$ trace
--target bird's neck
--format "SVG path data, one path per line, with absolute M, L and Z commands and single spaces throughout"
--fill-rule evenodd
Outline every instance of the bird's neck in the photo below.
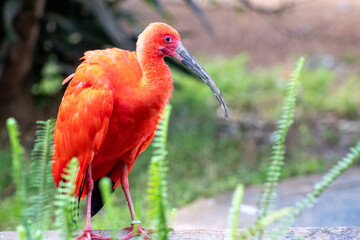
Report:
M 164 61 L 163 57 L 159 54 L 152 52 L 143 51 L 139 54 L 138 52 L 138 58 L 143 75 L 142 82 L 145 91 L 149 94 L 148 99 L 154 99 L 154 104 L 159 105 L 162 109 L 168 102 L 171 97 L 171 95 L 173 88 L 173 83 L 170 69 Z

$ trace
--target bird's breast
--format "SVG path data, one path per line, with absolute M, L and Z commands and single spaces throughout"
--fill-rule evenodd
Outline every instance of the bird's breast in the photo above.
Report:
M 120 160 L 130 164 L 134 162 L 143 145 L 152 140 L 153 135 L 156 130 L 159 120 L 161 109 L 153 108 L 150 107 L 146 108 L 142 105 L 133 101 L 133 104 L 128 102 L 120 101 L 114 103 L 113 113 L 110 119 L 107 136 L 101 148 L 94 158 L 94 165 L 109 163 L 110 165 Z M 140 106 L 137 109 L 136 106 Z

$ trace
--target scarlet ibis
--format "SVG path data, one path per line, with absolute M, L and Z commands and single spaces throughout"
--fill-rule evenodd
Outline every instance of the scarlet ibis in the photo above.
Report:
M 169 56 L 178 60 L 202 79 L 210 88 L 215 95 L 221 106 L 224 114 L 227 118 L 227 106 L 217 86 L 205 70 L 185 48 L 181 43 L 179 33 L 167 24 L 161 23 L 152 23 L 139 35 L 137 43 L 137 51 L 133 52 L 115 48 L 85 52 L 82 63 L 78 66 L 74 74 L 65 79 L 63 83 L 70 82 L 66 90 L 59 108 L 54 135 L 54 148 L 52 172 L 57 187 L 62 179 L 62 175 L 67 164 L 73 157 L 77 157 L 79 164 L 75 181 L 76 185 L 74 195 L 83 198 L 87 195 L 87 212 L 85 229 L 77 239 L 108 239 L 92 233 L 91 218 L 103 205 L 98 185 L 99 180 L 107 175 L 114 183 L 113 189 L 121 185 L 127 201 L 131 217 L 130 233 L 124 239 L 128 239 L 135 235 L 142 234 L 149 238 L 136 216 L 129 191 L 128 175 L 131 170 L 136 159 L 151 143 L 158 125 L 163 115 L 165 107 L 171 97 L 173 85 L 170 69 L 164 61 L 164 57 Z

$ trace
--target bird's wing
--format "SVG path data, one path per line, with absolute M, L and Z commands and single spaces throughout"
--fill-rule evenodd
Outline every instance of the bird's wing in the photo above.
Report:
M 113 99 L 110 90 L 103 87 L 97 88 L 83 82 L 77 82 L 79 83 L 70 85 L 65 94 L 59 109 L 58 117 L 56 123 L 54 135 L 53 175 L 57 187 L 62 178 L 61 175 L 64 171 L 65 166 L 73 157 L 77 157 L 79 162 L 79 168 L 77 174 L 75 195 L 79 194 L 80 188 L 82 187 L 84 178 L 88 167 L 94 155 L 100 148 L 107 134 L 110 119 L 113 109 Z M 84 188 L 83 196 L 86 192 Z

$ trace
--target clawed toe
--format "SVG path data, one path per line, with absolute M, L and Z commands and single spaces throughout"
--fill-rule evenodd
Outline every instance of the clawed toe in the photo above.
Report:
M 94 239 L 105 240 L 109 240 L 112 238 L 110 237 L 105 237 L 94 233 L 90 230 L 84 230 L 82 234 L 78 237 L 77 236 L 76 240 L 90 240 Z
M 148 230 L 144 228 L 139 224 L 138 224 L 136 228 L 135 225 L 133 225 L 129 227 L 124 228 L 124 229 L 129 231 L 131 232 L 124 237 L 120 239 L 122 240 L 128 240 L 135 236 L 141 236 L 145 239 L 150 239 L 150 238 L 149 234 L 153 233 L 153 230 Z M 135 234 L 134 230 L 137 229 L 137 231 Z

